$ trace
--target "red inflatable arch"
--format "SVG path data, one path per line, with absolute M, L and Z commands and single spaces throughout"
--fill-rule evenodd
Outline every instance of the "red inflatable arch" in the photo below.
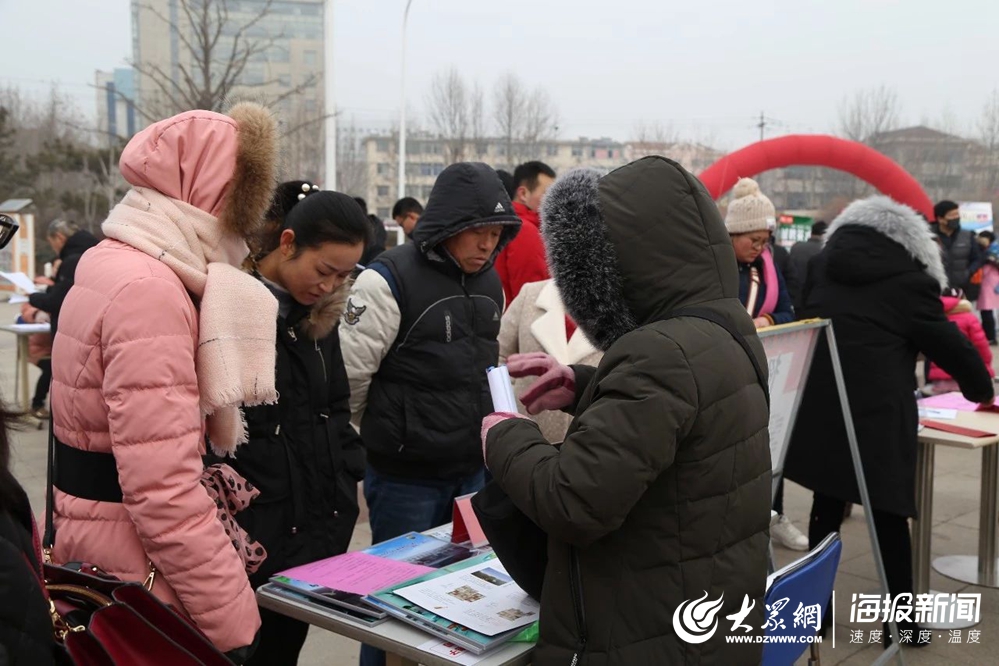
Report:
M 847 172 L 865 181 L 893 199 L 909 206 L 933 221 L 933 203 L 918 182 L 905 169 L 885 155 L 863 144 L 827 135 L 789 135 L 752 144 L 722 158 L 703 171 L 699 176 L 713 198 L 717 199 L 734 186 L 739 178 L 754 176 L 767 170 L 795 165 L 827 167 Z

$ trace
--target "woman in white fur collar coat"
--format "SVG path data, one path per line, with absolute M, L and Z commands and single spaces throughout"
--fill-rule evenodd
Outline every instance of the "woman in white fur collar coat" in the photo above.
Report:
M 603 355 L 588 340 L 567 315 L 558 290 L 552 279 L 525 284 L 502 318 L 499 340 L 501 365 L 512 355 L 543 351 L 565 366 L 579 364 L 597 366 Z M 545 411 L 529 417 L 537 422 L 543 434 L 550 443 L 562 442 L 572 418 L 569 414 L 558 411 Z M 514 393 L 518 398 L 518 409 L 523 414 L 529 414 L 519 398 L 536 378 L 526 377 L 513 380 Z

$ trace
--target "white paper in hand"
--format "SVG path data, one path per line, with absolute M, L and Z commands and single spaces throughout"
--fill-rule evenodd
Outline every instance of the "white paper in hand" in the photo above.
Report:
M 10 282 L 28 294 L 32 294 L 38 291 L 37 287 L 31 279 L 24 272 L 0 272 L 0 277 L 2 277 L 9 282 Z
M 487 376 L 494 409 L 497 412 L 501 412 L 518 413 L 517 402 L 515 398 L 509 373 L 506 366 L 500 366 L 498 367 L 493 367 L 487 370 Z

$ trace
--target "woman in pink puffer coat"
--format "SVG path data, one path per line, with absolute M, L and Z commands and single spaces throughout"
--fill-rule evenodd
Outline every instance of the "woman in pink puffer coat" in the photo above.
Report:
M 273 191 L 276 154 L 276 124 L 270 112 L 255 104 L 239 104 L 226 115 L 194 110 L 152 125 L 133 137 L 121 155 L 120 170 L 132 188 L 110 213 L 102 228 L 107 239 L 84 254 L 77 269 L 75 285 L 64 302 L 53 350 L 52 412 L 56 445 L 54 562 L 85 561 L 127 581 L 152 581 L 152 593 L 186 613 L 218 648 L 240 662 L 246 657 L 261 622 L 244 566 L 245 557 L 216 513 L 231 499 L 218 503 L 202 483 L 206 434 L 215 452 L 230 455 L 246 438 L 237 405 L 276 402 L 274 387 L 276 301 L 262 284 L 237 268 L 248 253 L 245 239 L 257 230 Z

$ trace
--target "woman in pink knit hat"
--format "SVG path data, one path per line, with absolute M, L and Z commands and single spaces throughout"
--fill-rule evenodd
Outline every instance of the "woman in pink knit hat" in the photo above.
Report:
M 186 613 L 218 648 L 240 663 L 247 658 L 261 622 L 248 577 L 243 537 L 224 511 L 245 505 L 254 493 L 226 466 L 203 469 L 206 439 L 215 452 L 229 456 L 247 437 L 238 406 L 275 402 L 275 300 L 264 285 L 238 268 L 248 253 L 246 239 L 258 229 L 274 188 L 276 125 L 271 113 L 256 104 L 239 104 L 227 114 L 192 110 L 149 126 L 130 140 L 120 159 L 120 171 L 132 187 L 101 227 L 107 239 L 84 255 L 77 268 L 75 285 L 64 302 L 54 343 L 52 403 L 56 466 L 54 503 L 56 535 L 52 557 L 55 562 L 86 561 L 125 581 L 145 582 L 159 598 Z
M 773 258 L 768 243 L 776 223 L 775 206 L 760 190 L 755 180 L 743 177 L 736 185 L 726 213 L 725 224 L 730 236 L 738 264 L 739 274 L 739 298 L 758 328 L 787 323 L 794 320 L 792 302 L 783 277 Z M 795 551 L 808 550 L 808 539 L 783 512 L 784 483 L 780 480 L 772 508 L 778 514 L 771 527 L 771 538 L 774 543 Z
M 758 328 L 794 321 L 792 302 L 783 277 L 774 262 L 768 243 L 776 222 L 775 208 L 769 198 L 762 194 L 755 180 L 743 178 L 736 185 L 726 213 L 725 224 L 730 236 L 739 266 L 740 286 L 740 298 Z

